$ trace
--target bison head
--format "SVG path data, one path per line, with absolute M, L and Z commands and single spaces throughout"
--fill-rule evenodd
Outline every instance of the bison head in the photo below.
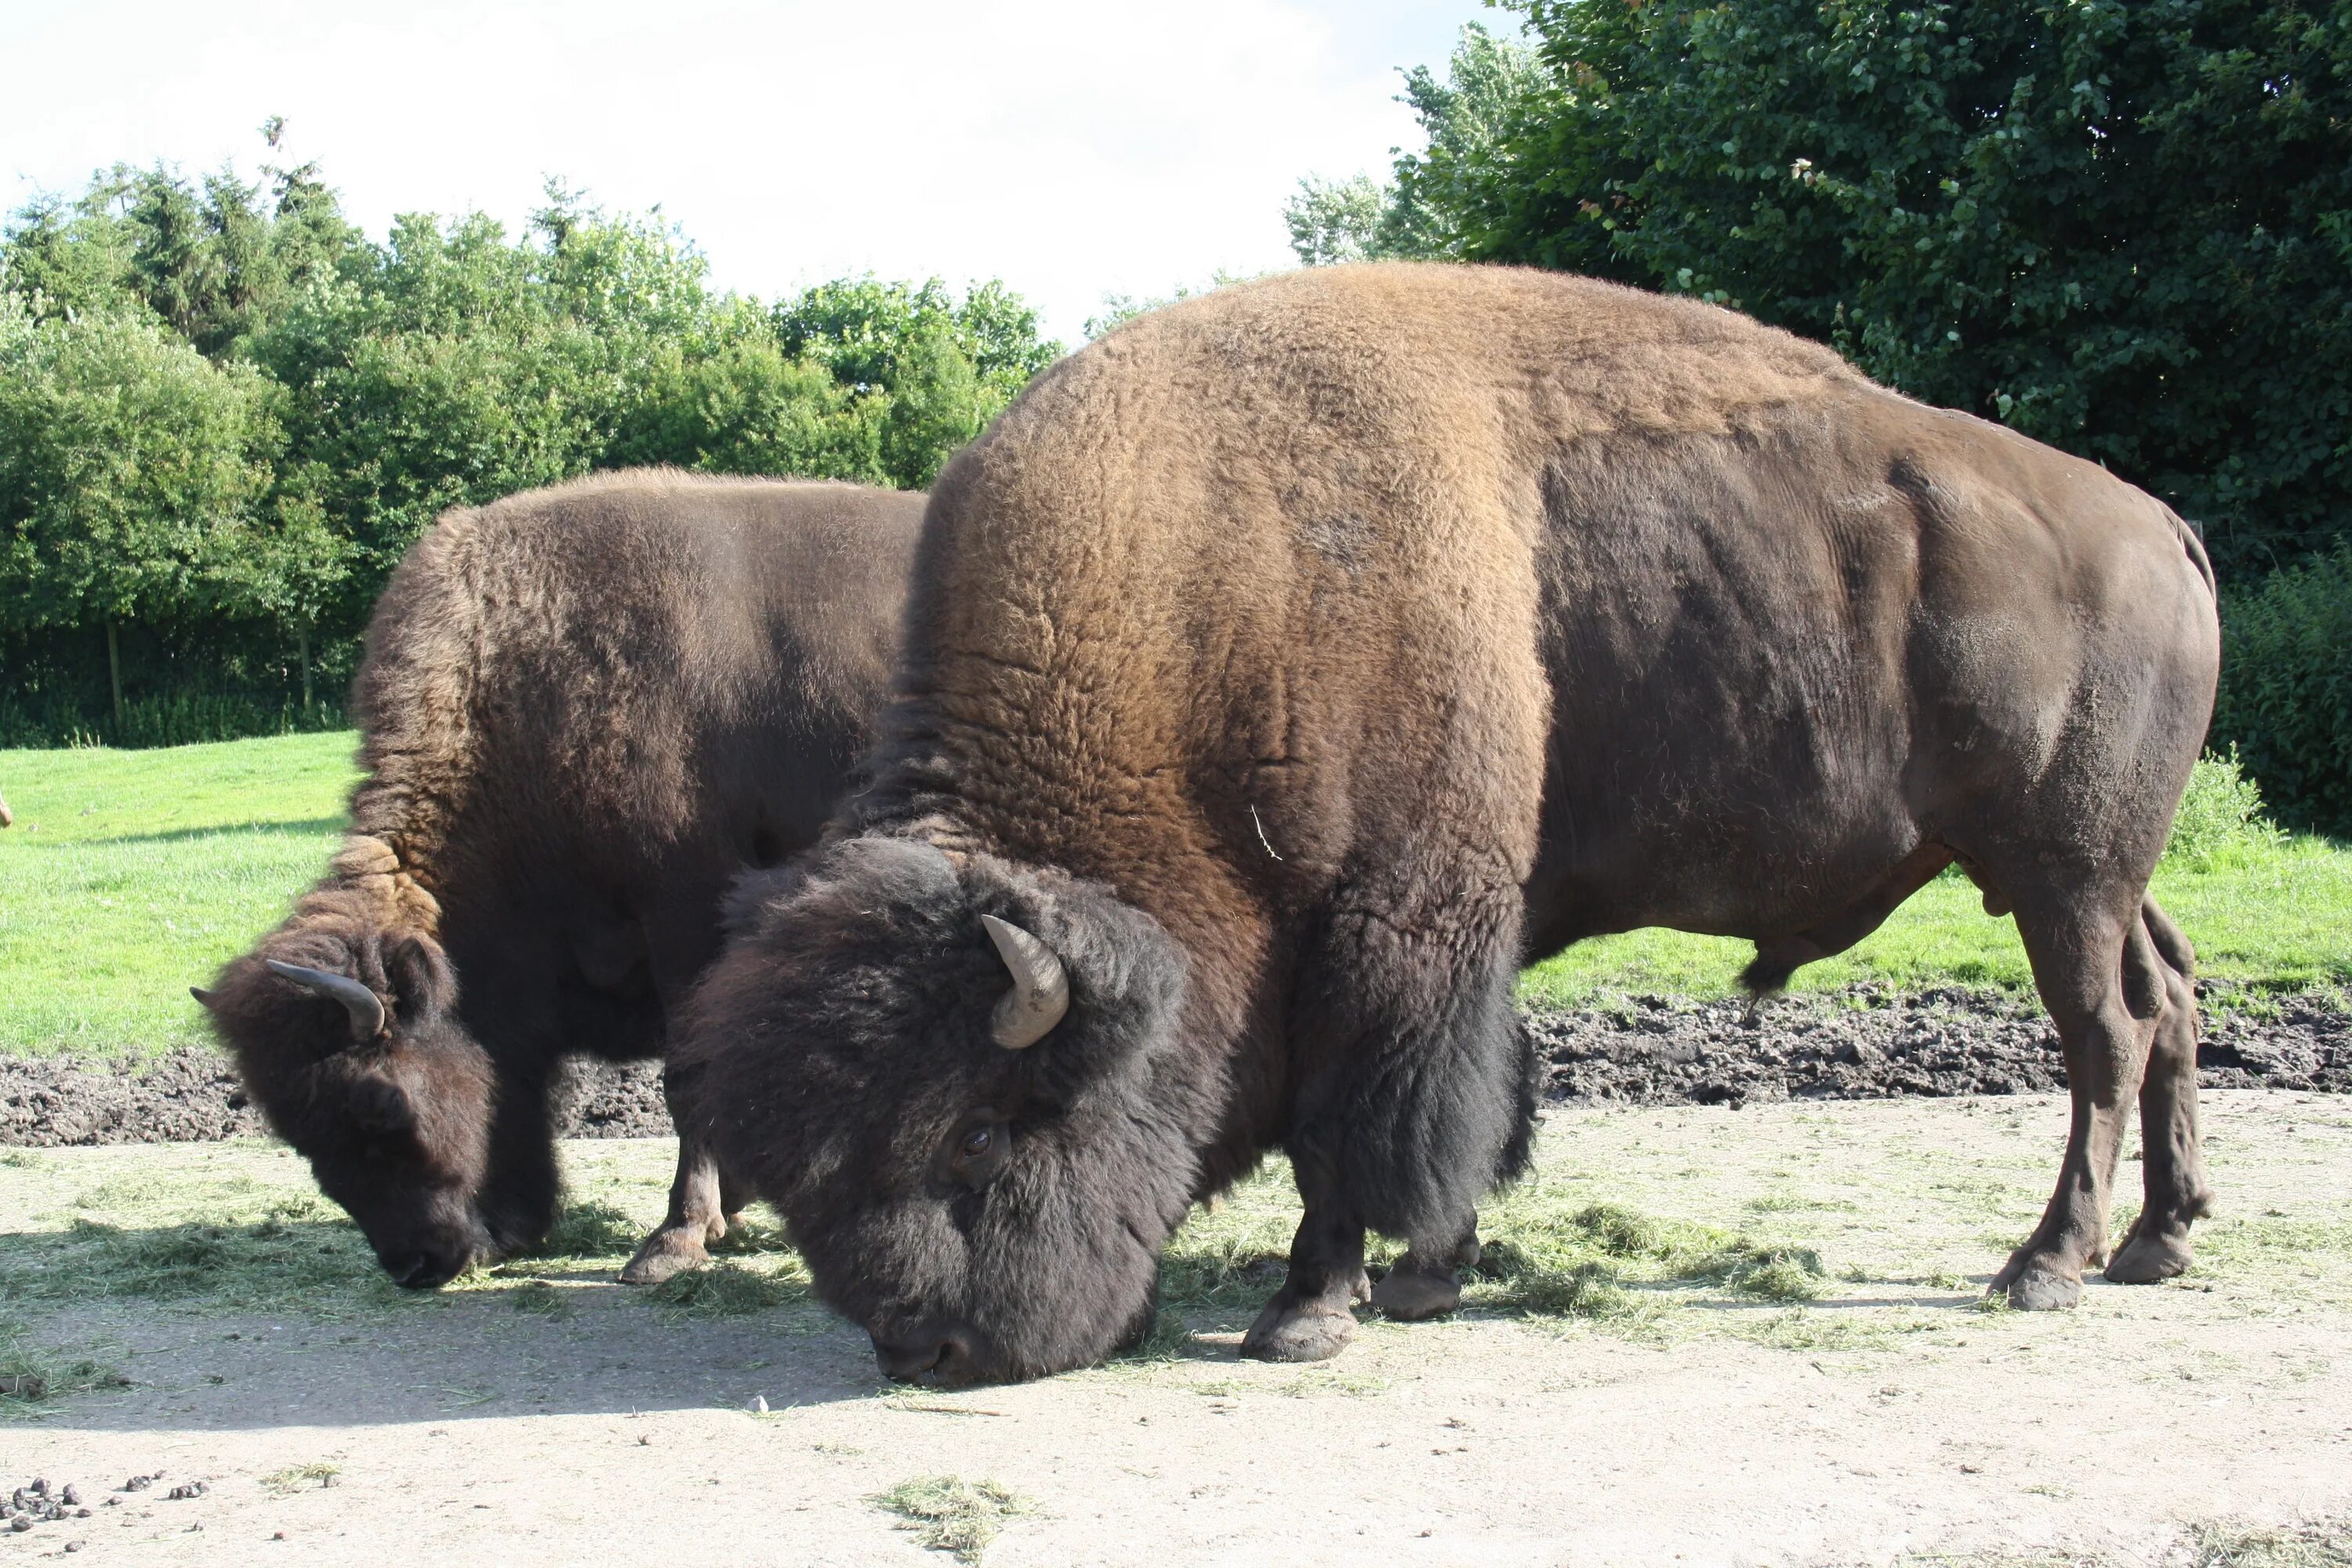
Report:
M 360 1225 L 387 1273 L 402 1286 L 425 1289 L 446 1283 L 483 1253 L 506 1249 L 476 1211 L 486 1172 L 493 1083 L 489 1059 L 454 1018 L 455 981 L 446 957 L 429 936 L 381 930 L 363 919 L 314 908 L 265 942 L 260 954 L 232 960 L 211 991 L 195 991 L 236 1057 L 245 1084 L 274 1129 L 308 1160 L 322 1190 Z
M 1184 983 L 1184 953 L 1155 921 L 1096 885 L 898 837 L 846 838 L 797 867 L 749 879 L 737 896 L 734 939 L 698 990 L 672 1060 L 688 1110 L 722 1161 L 781 1211 L 824 1300 L 868 1330 L 885 1373 L 951 1384 L 1031 1377 L 1095 1361 L 1148 1331 L 1154 1311 L 1158 1251 L 1192 1201 L 1196 1162 L 1181 1104 L 1161 1084 Z

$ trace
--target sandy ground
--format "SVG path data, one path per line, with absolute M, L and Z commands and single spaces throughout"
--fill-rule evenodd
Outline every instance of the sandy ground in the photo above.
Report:
M 2352 1104 L 2334 1097 L 2240 1090 L 2207 1096 L 2212 1159 L 2224 1202 L 2198 1271 L 2168 1288 L 2093 1288 L 2077 1311 L 2041 1317 L 1976 1310 L 1982 1281 L 2044 1196 L 2063 1112 L 2049 1097 L 1552 1112 L 1541 1158 L 1557 1181 L 1646 1211 L 1818 1247 L 1833 1278 L 1822 1300 L 1799 1310 L 1712 1296 L 1630 1325 L 1541 1319 L 1365 1327 L 1338 1362 L 1303 1370 L 1237 1362 L 1237 1322 L 1205 1322 L 1179 1356 L 957 1395 L 880 1388 L 863 1336 L 803 1307 L 712 1321 L 658 1310 L 585 1269 L 550 1269 L 566 1311 L 527 1313 L 503 1290 L 465 1292 L 404 1308 L 323 1300 L 259 1315 L 121 1299 L 67 1308 L 8 1302 L 34 1342 L 103 1352 L 134 1386 L 63 1399 L 41 1420 L 0 1426 L 0 1486 L 77 1482 L 94 1515 L 0 1538 L 0 1555 L 95 1562 L 940 1563 L 870 1500 L 898 1481 L 936 1473 L 999 1479 L 1034 1504 L 988 1550 L 989 1563 L 1842 1563 L 2067 1548 L 2145 1563 L 2183 1525 L 2219 1520 L 2274 1523 L 2352 1511 Z M 309 1191 L 300 1164 L 268 1145 L 243 1143 L 44 1151 L 0 1164 L 0 1233 L 52 1232 L 163 1188 L 261 1199 Z M 569 1145 L 574 1189 L 657 1210 L 669 1146 L 652 1139 Z M 336 1467 L 331 1488 L 296 1479 L 264 1484 L 306 1465 Z M 137 1494 L 108 1490 L 158 1469 L 165 1479 Z M 205 1496 L 166 1501 L 169 1486 L 200 1479 Z

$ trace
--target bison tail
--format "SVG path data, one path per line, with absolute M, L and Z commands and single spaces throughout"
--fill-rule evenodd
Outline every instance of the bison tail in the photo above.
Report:
M 2219 598 L 2215 575 L 2199 528 L 2182 518 L 2169 508 L 2163 508 L 2187 555 L 2200 575 L 2210 597 Z
M 2141 905 L 2141 919 L 2152 944 L 2164 962 L 2185 980 L 2193 980 L 2195 975 L 2195 955 L 2191 945 L 2185 935 L 2151 897 L 2144 897 Z

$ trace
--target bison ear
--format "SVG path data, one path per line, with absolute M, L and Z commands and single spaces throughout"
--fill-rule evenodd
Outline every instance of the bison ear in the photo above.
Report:
M 368 1132 L 389 1135 L 412 1130 L 415 1121 L 414 1106 L 402 1088 L 386 1079 L 372 1073 L 359 1078 L 352 1087 L 351 1113 L 355 1123 Z
M 383 956 L 386 976 L 397 999 L 397 1010 L 404 1023 L 414 1025 L 426 1024 L 454 1005 L 457 996 L 457 979 L 444 950 L 430 938 L 412 934 L 400 936 L 386 944 Z

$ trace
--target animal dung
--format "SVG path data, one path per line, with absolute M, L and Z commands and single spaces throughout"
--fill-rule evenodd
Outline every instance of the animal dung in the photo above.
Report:
M 46 1478 L 37 1478 L 26 1486 L 16 1488 L 0 1506 L 0 1520 L 5 1520 L 6 1530 L 17 1533 L 30 1532 L 38 1524 L 90 1516 L 90 1510 L 81 1506 L 79 1488 L 70 1484 L 55 1489 Z

